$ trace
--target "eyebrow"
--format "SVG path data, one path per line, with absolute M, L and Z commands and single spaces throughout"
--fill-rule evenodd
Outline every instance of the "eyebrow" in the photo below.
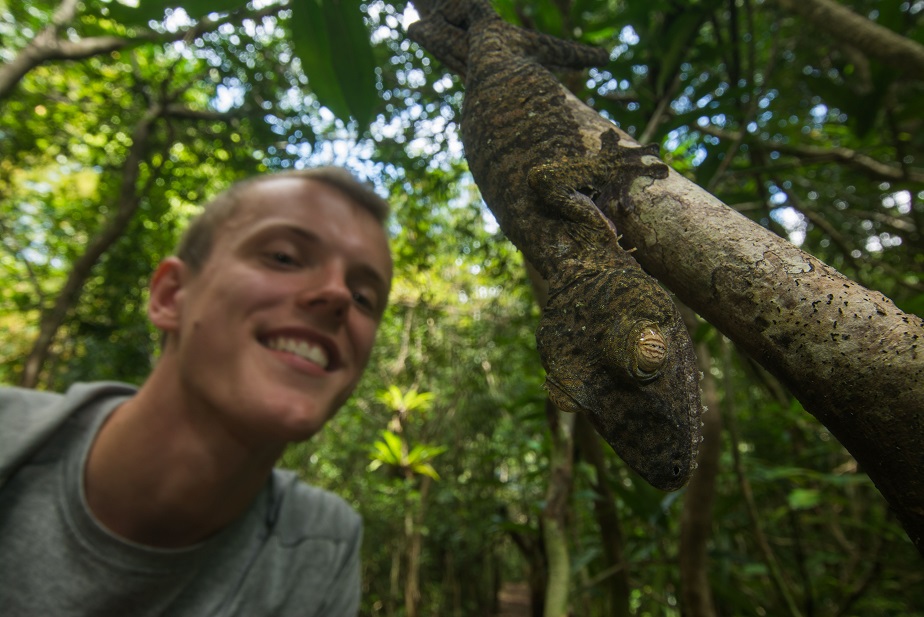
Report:
M 363 275 L 372 279 L 374 284 L 378 286 L 382 295 L 387 297 L 390 285 L 380 272 L 370 264 L 362 262 L 358 265 Z M 297 236 L 303 240 L 310 243 L 324 245 L 324 240 L 314 232 L 295 225 L 283 225 L 278 228 L 292 235 Z M 387 304 L 384 299 L 381 305 Z

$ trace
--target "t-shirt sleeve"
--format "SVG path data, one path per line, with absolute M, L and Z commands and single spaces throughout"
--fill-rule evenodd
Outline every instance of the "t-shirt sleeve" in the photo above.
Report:
M 21 388 L 0 388 L 0 486 L 3 486 L 22 464 L 60 425 L 67 418 L 67 411 L 59 404 L 63 396 Z

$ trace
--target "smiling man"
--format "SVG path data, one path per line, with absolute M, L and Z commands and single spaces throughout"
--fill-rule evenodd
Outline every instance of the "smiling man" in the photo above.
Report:
M 384 225 L 388 204 L 342 169 L 323 168 L 264 176 L 239 183 L 215 199 L 192 224 L 175 255 L 161 262 L 151 282 L 148 316 L 165 337 L 161 357 L 141 389 L 113 383 L 77 384 L 63 396 L 18 389 L 0 390 L 0 605 L 5 615 L 355 615 L 359 609 L 360 517 L 339 497 L 298 482 L 291 473 L 273 468 L 287 444 L 313 437 L 351 395 L 367 364 L 390 288 L 392 264 Z

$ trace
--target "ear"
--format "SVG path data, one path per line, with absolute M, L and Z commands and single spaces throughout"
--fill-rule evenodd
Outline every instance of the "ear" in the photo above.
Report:
M 161 262 L 153 275 L 150 286 L 150 297 L 148 305 L 148 316 L 154 326 L 164 333 L 174 332 L 178 330 L 180 322 L 184 285 L 188 279 L 188 269 L 185 263 L 177 257 L 169 257 Z

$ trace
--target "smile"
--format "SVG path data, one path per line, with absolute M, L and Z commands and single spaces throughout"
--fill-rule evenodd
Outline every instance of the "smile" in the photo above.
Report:
M 276 337 L 265 340 L 265 346 L 271 349 L 278 351 L 288 352 L 315 364 L 326 370 L 330 363 L 328 355 L 324 348 L 316 344 L 301 339 L 297 339 L 289 337 Z

